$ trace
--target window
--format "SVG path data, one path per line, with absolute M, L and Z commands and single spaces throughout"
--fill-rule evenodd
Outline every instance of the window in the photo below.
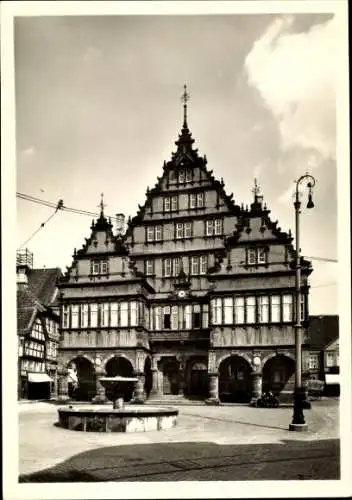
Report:
M 186 169 L 186 182 L 192 182 L 192 170 L 188 169 L 187 171 Z
M 259 314 L 259 318 L 258 318 L 260 323 L 268 323 L 269 321 L 269 297 L 265 296 L 261 296 L 260 298 L 259 296 L 259 308 L 258 312 Z
M 164 260 L 164 277 L 170 277 L 172 272 L 172 262 L 171 258 L 167 258 L 165 259 Z
M 71 308 L 71 327 L 74 328 L 78 328 L 79 324 L 79 306 L 77 305 L 72 305 Z
M 110 325 L 113 327 L 117 327 L 118 325 L 118 303 L 114 302 L 110 304 Z
M 149 226 L 147 229 L 147 241 L 153 241 L 154 239 L 154 227 Z
M 90 326 L 93 327 L 97 327 L 98 323 L 98 305 L 96 304 L 90 304 Z
M 38 319 L 37 319 L 34 324 L 32 329 L 31 336 L 39 340 L 45 341 L 45 335 L 43 331 L 43 327 L 42 322 Z
M 191 329 L 192 327 L 192 306 L 190 305 L 186 305 L 184 310 L 185 318 L 185 328 L 187 329 Z
M 181 258 L 177 257 L 173 259 L 173 276 L 178 276 L 180 274 L 181 268 Z
M 256 249 L 248 249 L 248 264 L 250 264 L 251 265 L 256 264 Z
M 209 321 L 209 317 L 208 304 L 203 304 L 202 319 L 203 328 L 208 328 Z
M 258 248 L 258 263 L 266 263 L 266 250 L 263 248 Z
M 198 256 L 195 256 L 191 257 L 191 274 L 194 275 L 198 275 L 199 273 L 199 258 Z
M 250 324 L 256 322 L 256 301 L 255 297 L 247 297 L 246 300 L 246 322 Z
M 176 330 L 178 329 L 178 306 L 176 305 L 177 306 L 172 306 L 171 311 L 171 329 Z
M 189 208 L 192 209 L 199 208 L 203 208 L 204 206 L 204 193 L 202 192 L 198 192 L 200 193 L 191 193 L 189 196 Z
M 104 303 L 102 304 L 101 305 L 100 312 L 101 316 L 100 319 L 100 323 L 102 327 L 106 327 L 109 326 L 109 305 L 108 303 Z
M 188 222 L 184 223 L 177 223 L 176 226 L 176 239 L 188 238 L 192 236 L 192 224 L 191 222 Z
M 280 317 L 280 296 L 273 295 L 272 297 L 271 295 L 271 322 L 275 323 L 276 322 L 280 322 L 281 318 Z
M 224 324 L 233 324 L 233 298 L 231 297 L 226 297 L 228 298 L 224 298 Z
M 199 304 L 195 304 L 193 307 L 193 328 L 200 328 L 201 326 L 201 309 Z
M 101 261 L 101 274 L 108 274 L 108 265 L 107 261 Z
M 291 322 L 293 319 L 293 300 L 292 295 L 284 295 L 283 298 L 283 321 L 286 322 Z
M 174 196 L 170 197 L 165 197 L 164 200 L 164 211 L 166 212 L 173 211 L 177 211 L 178 209 L 178 198 L 177 196 Z
M 163 309 L 163 328 L 166 329 L 170 329 L 171 327 L 171 319 L 170 308 L 169 306 L 165 306 Z
M 221 298 L 217 298 L 212 300 L 212 322 L 214 325 L 218 325 L 222 323 L 222 300 Z
M 183 238 L 183 224 L 181 223 L 177 223 L 176 226 L 176 238 L 179 239 Z
M 206 274 L 207 272 L 208 263 L 207 262 L 207 257 L 208 256 L 204 255 L 200 257 L 200 274 Z
M 69 306 L 65 305 L 64 307 L 63 305 L 63 325 L 62 323 L 63 328 L 68 328 L 69 326 Z
M 223 219 L 217 219 L 213 220 L 207 220 L 206 223 L 206 236 L 220 235 L 223 233 L 222 220 Z
M 309 369 L 319 369 L 319 362 L 318 355 L 316 354 L 311 354 L 309 358 Z
M 84 328 L 88 327 L 88 315 L 89 311 L 88 310 L 88 304 L 83 304 L 81 307 L 81 327 Z
M 124 327 L 128 326 L 128 302 L 121 302 L 120 305 L 120 326 Z
M 200 208 L 204 207 L 204 193 L 202 192 L 198 193 L 197 194 L 197 207 Z
M 130 326 L 138 326 L 138 302 L 134 301 L 130 302 Z
M 100 273 L 100 266 L 99 261 L 93 261 L 92 264 L 92 274 L 97 275 Z
M 161 241 L 162 239 L 162 226 L 158 225 L 156 226 L 155 227 L 155 241 Z
M 145 262 L 145 274 L 148 275 L 153 275 L 154 273 L 154 260 L 147 259 Z
M 158 225 L 154 226 L 148 226 L 147 229 L 147 240 L 148 242 L 157 241 L 161 241 L 162 239 L 162 226 Z
M 189 195 L 189 205 L 190 209 L 196 208 L 197 204 L 197 198 L 196 194 L 193 193 Z
M 44 358 L 44 344 L 40 344 L 34 341 L 26 341 L 24 350 L 26 356 L 31 356 L 35 357 Z
M 180 183 L 184 183 L 185 181 L 185 174 L 184 170 L 180 170 L 178 174 L 178 182 Z
M 221 235 L 222 233 L 222 220 L 220 219 L 216 219 L 215 222 L 215 235 Z
M 335 366 L 335 354 L 332 352 L 327 352 L 326 355 L 326 365 L 327 367 L 331 367 Z
M 207 222 L 206 220 L 206 235 L 208 236 L 212 236 L 213 234 L 213 232 L 214 224 L 212 220 L 208 220 Z
M 192 235 L 192 223 L 190 222 L 188 222 L 184 224 L 184 237 L 186 238 L 190 238 Z
M 251 248 L 247 249 L 247 263 L 250 265 L 261 264 L 265 264 L 267 261 L 267 252 L 265 248 L 261 247 L 257 248 Z
M 178 197 L 176 196 L 172 196 L 171 199 L 171 210 L 173 211 L 177 211 L 178 209 Z
M 235 323 L 238 324 L 243 324 L 244 322 L 244 297 L 235 297 L 234 309 L 235 315 Z
M 108 272 L 108 262 L 105 260 L 93 260 L 91 264 L 91 273 L 94 275 L 107 274 Z
M 155 315 L 155 326 L 154 324 L 155 330 L 161 330 L 161 307 L 157 307 L 154 309 Z

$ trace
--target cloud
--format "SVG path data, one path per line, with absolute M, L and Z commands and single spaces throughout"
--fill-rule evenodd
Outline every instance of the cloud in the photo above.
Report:
M 276 18 L 269 26 L 263 36 L 255 42 L 245 61 L 245 67 L 249 84 L 258 90 L 266 106 L 270 109 L 278 124 L 281 137 L 281 150 L 287 151 L 297 148 L 302 148 L 315 158 L 314 162 L 319 164 L 322 159 L 335 158 L 336 135 L 335 130 L 335 62 L 337 50 L 335 45 L 338 35 L 335 19 L 313 26 L 305 33 L 291 33 L 294 16 Z
M 83 57 L 85 63 L 92 63 L 101 58 L 102 54 L 102 52 L 98 48 L 93 46 L 89 46 L 86 50 Z
M 33 146 L 31 146 L 27 148 L 22 151 L 23 155 L 26 156 L 33 156 L 36 152 L 36 148 Z

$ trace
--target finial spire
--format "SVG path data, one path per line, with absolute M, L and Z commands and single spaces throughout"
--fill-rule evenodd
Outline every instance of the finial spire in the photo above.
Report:
M 260 189 L 258 185 L 257 178 L 255 178 L 254 181 L 254 189 L 253 187 L 252 191 L 254 195 L 254 200 L 256 203 L 257 199 L 257 198 L 260 192 Z
M 188 93 L 187 90 L 187 86 L 185 83 L 184 87 L 184 91 L 181 97 L 181 101 L 183 102 L 184 112 L 184 116 L 183 127 L 186 128 L 187 128 L 187 102 L 189 101 L 190 97 L 189 91 Z
M 104 195 L 105 194 L 101 193 L 101 200 L 99 205 L 97 206 L 100 207 L 101 211 L 101 216 L 104 216 L 104 207 L 106 207 L 106 204 L 104 204 Z

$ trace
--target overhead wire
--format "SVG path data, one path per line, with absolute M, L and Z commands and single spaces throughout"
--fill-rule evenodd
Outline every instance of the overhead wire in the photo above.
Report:
M 16 192 L 16 196 L 21 199 L 38 204 L 52 208 L 56 208 L 57 204 L 49 201 L 43 200 L 39 198 L 33 196 L 18 192 Z M 77 209 L 72 207 L 67 207 L 62 203 L 61 210 L 68 212 L 91 217 L 98 217 L 99 215 L 98 213 L 85 210 L 81 209 Z M 338 263 L 338 260 L 336 259 L 322 257 L 310 256 L 304 256 L 304 258 L 318 261 L 327 262 Z M 108 218 L 115 220 L 117 220 L 117 217 L 107 215 Z M 42 226 L 30 237 L 32 237 L 44 226 Z M 273 264 L 282 263 L 280 262 L 270 262 Z M 133 242 L 136 244 L 140 243 L 141 244 L 145 242 Z M 45 225 L 51 217 L 44 223 Z M 271 252 L 272 255 L 276 253 L 275 252 Z M 28 240 L 23 244 L 25 244 L 30 240 Z

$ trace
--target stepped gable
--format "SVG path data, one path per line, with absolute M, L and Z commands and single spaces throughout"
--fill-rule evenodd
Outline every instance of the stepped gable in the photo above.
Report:
M 90 227 L 91 231 L 89 238 L 85 238 L 85 242 L 80 250 L 74 249 L 73 260 L 71 266 L 67 266 L 65 274 L 59 281 L 62 282 L 69 282 L 71 277 L 75 277 L 74 274 L 78 275 L 78 263 L 80 260 L 89 259 L 96 257 L 102 257 L 111 255 L 120 256 L 128 256 L 128 251 L 123 241 L 123 237 L 119 235 L 115 236 L 112 229 L 113 227 L 111 220 L 106 218 L 104 214 L 103 194 L 102 196 L 100 217 L 95 221 L 93 220 Z
M 168 192 L 170 187 L 169 180 L 170 171 L 176 175 L 179 169 L 199 168 L 204 174 L 208 184 L 202 184 L 203 189 L 211 187 L 215 189 L 219 195 L 219 199 L 223 200 L 229 212 L 236 215 L 240 213 L 240 206 L 235 204 L 232 192 L 229 196 L 225 191 L 223 179 L 217 180 L 213 175 L 213 170 L 207 170 L 207 160 L 206 155 L 202 156 L 198 155 L 198 149 L 193 148 L 194 140 L 188 126 L 187 115 L 187 104 L 189 97 L 186 86 L 184 86 L 184 92 L 182 96 L 184 110 L 183 125 L 177 141 L 175 143 L 177 147 L 176 151 L 171 153 L 171 160 L 163 163 L 162 169 L 163 171 L 161 176 L 157 176 L 157 181 L 151 189 L 147 186 L 146 195 L 146 200 L 144 205 L 138 205 L 138 210 L 136 216 L 129 220 L 126 237 L 130 236 L 132 227 L 142 222 L 146 213 L 146 210 L 151 207 L 151 203 L 153 196 L 164 192 Z M 169 192 L 176 193 L 176 189 Z M 194 184 L 190 183 L 191 187 Z

